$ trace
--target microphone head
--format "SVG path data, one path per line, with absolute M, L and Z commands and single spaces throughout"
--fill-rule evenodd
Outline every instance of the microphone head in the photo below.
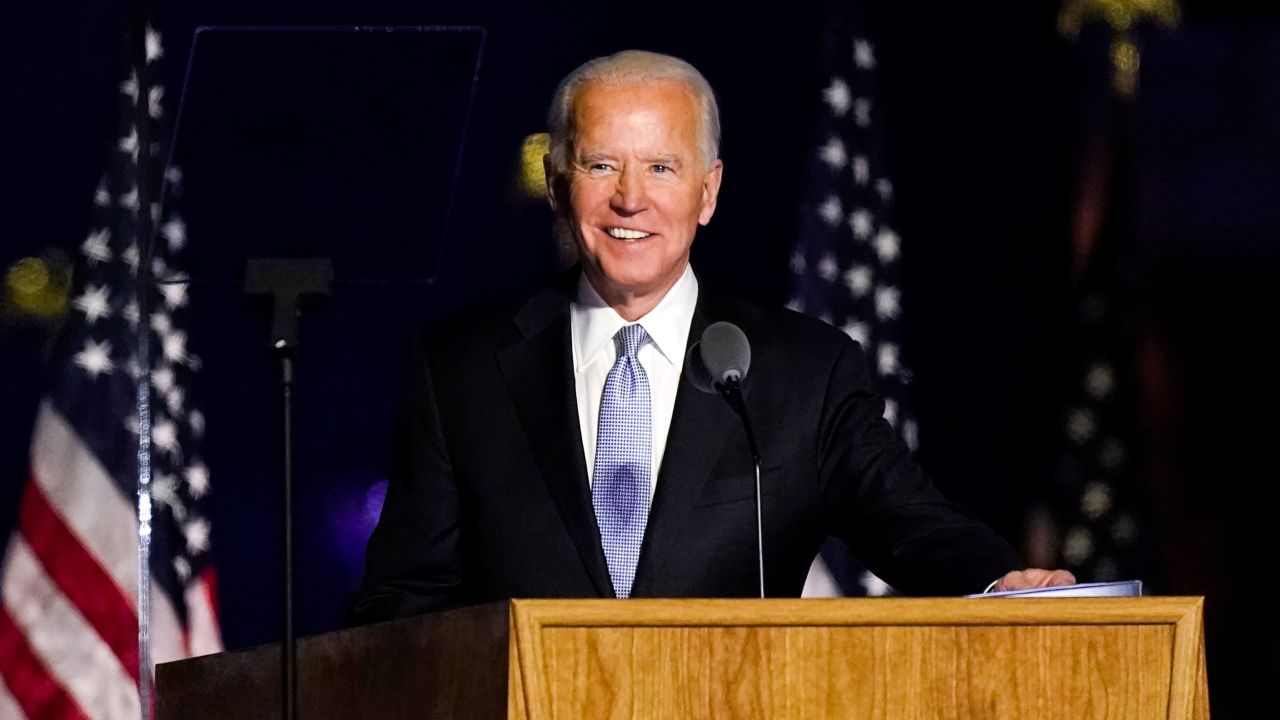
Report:
M 713 384 L 726 384 L 732 381 L 744 381 L 750 366 L 751 354 L 750 345 L 743 331 L 734 324 L 722 321 L 714 323 L 705 329 L 702 337 L 699 350 L 706 372 Z

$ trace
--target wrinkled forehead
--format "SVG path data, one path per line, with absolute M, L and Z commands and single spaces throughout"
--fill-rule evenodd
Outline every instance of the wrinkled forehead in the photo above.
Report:
M 576 154 L 580 138 L 616 129 L 640 132 L 650 131 L 685 145 L 693 153 L 704 155 L 700 133 L 700 117 L 696 95 L 684 82 L 665 78 L 650 80 L 632 80 L 621 82 L 594 80 L 586 82 L 573 96 L 569 140 Z

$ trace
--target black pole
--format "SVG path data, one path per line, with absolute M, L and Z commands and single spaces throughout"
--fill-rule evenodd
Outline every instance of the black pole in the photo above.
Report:
M 279 362 L 282 411 L 282 536 L 283 558 L 282 616 L 283 632 L 280 657 L 281 720 L 297 720 L 297 686 L 294 573 L 293 489 L 294 481 L 294 420 L 295 360 L 299 334 L 300 298 L 309 295 L 327 296 L 331 291 L 333 275 L 332 261 L 327 258 L 250 258 L 246 268 L 245 290 L 247 294 L 266 295 L 272 299 L 272 329 L 271 346 Z
M 294 595 L 293 558 L 294 554 L 293 509 L 293 400 L 294 380 L 293 347 L 277 343 L 277 352 L 280 364 L 281 382 L 283 451 L 282 503 L 283 565 L 283 635 L 281 643 L 281 693 L 282 701 L 281 716 L 283 720 L 297 720 L 296 635 L 294 624 Z
M 714 386 L 741 418 L 753 461 L 755 482 L 754 493 L 756 515 L 759 597 L 763 599 L 766 595 L 765 586 L 764 561 L 762 505 L 761 490 L 761 466 L 757 443 L 741 392 L 740 381 L 735 377 L 723 382 L 717 382 Z

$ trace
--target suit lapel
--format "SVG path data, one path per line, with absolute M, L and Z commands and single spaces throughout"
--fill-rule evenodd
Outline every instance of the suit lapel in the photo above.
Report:
M 667 443 L 649 516 L 632 592 L 633 596 L 661 596 L 668 593 L 663 582 L 671 578 L 671 569 L 679 565 L 682 550 L 678 545 L 680 534 L 690 510 L 697 501 L 710 477 L 732 424 L 725 422 L 725 401 L 717 395 L 702 392 L 695 388 L 682 373 L 674 407 Z M 690 327 L 689 346 L 700 340 L 704 329 L 716 318 L 708 316 L 705 303 L 700 296 Z
M 531 299 L 514 319 L 525 339 L 499 352 L 498 361 L 509 394 L 527 437 L 540 471 L 592 581 L 603 597 L 614 595 L 592 506 L 579 425 L 573 376 L 568 301 L 564 294 L 544 290 Z

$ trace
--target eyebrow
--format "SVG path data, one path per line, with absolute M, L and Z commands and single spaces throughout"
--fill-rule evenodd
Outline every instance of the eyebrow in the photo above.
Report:
M 680 158 L 676 155 L 672 154 L 657 154 L 659 155 L 646 156 L 642 158 L 643 162 L 667 165 L 678 168 L 682 165 Z M 583 165 L 587 165 L 602 161 L 611 161 L 616 158 L 613 154 L 602 152 L 590 152 L 576 157 L 576 163 Z
M 647 163 L 654 163 L 673 166 L 678 168 L 681 164 L 680 158 L 678 156 L 670 154 L 662 154 L 644 158 Z
M 604 160 L 612 160 L 613 156 L 609 154 L 600 152 L 590 152 L 577 157 L 576 161 L 580 164 L 585 165 Z

